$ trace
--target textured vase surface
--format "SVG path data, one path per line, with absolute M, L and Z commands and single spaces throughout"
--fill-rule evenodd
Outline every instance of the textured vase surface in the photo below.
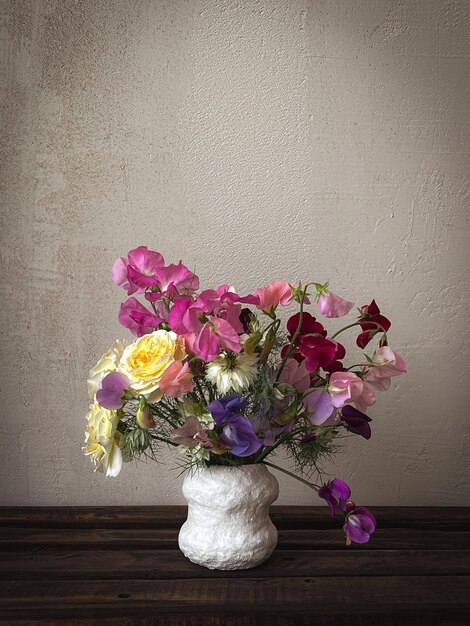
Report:
M 270 473 L 265 465 L 257 464 L 238 467 L 226 467 L 218 466 L 201 469 L 188 473 L 183 484 L 183 493 L 188 503 L 188 516 L 179 533 L 179 548 L 193 562 L 211 569 L 229 570 L 253 568 L 269 558 L 277 543 L 278 533 L 269 516 L 270 505 L 277 499 L 279 492 L 278 480 Z

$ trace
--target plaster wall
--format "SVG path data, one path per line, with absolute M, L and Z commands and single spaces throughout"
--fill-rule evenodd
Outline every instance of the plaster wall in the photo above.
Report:
M 159 465 L 125 466 L 119 478 L 105 480 L 81 454 L 86 407 L 85 375 L 114 338 L 127 334 L 118 326 L 117 311 L 124 293 L 110 282 L 112 260 L 142 243 L 162 251 L 168 261 L 183 258 L 207 287 L 230 281 L 243 293 L 276 279 L 329 280 L 333 290 L 362 306 L 374 296 L 393 321 L 391 344 L 409 361 L 410 373 L 372 409 L 373 437 L 369 442 L 354 437 L 337 462 L 335 472 L 352 484 L 356 501 L 366 504 L 470 504 L 468 306 L 470 96 L 470 3 L 466 0 L 256 0 L 99 0 L 0 0 L 1 91 L 1 307 L 2 329 L 0 379 L 0 501 L 4 504 L 97 504 L 182 503 L 181 482 L 168 454 Z M 315 503 L 315 497 L 305 488 L 280 475 L 281 503 Z

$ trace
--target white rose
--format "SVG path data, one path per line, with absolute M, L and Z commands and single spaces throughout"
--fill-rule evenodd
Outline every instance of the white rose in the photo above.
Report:
M 91 401 L 93 400 L 99 387 L 101 380 L 110 372 L 116 370 L 125 348 L 126 348 L 127 344 L 126 340 L 116 340 L 105 354 L 101 358 L 95 366 L 90 370 L 87 381 L 88 395 Z

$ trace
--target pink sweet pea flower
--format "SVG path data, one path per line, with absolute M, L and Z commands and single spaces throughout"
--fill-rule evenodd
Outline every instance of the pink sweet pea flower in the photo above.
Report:
M 255 295 L 259 298 L 259 303 L 256 307 L 266 313 L 270 313 L 275 310 L 278 305 L 280 304 L 284 306 L 289 304 L 293 295 L 292 289 L 288 283 L 284 281 L 278 281 L 270 284 L 264 288 L 258 288 Z
M 164 257 L 158 252 L 149 250 L 146 246 L 141 246 L 129 251 L 127 259 L 123 258 L 117 259 L 112 268 L 112 278 L 115 283 L 120 286 L 127 289 L 129 295 L 136 293 L 142 293 L 148 288 L 155 286 L 158 283 L 155 274 L 156 269 L 164 265 Z
M 387 390 L 390 386 L 392 377 L 402 375 L 406 373 L 408 368 L 406 363 L 402 357 L 387 346 L 381 346 L 374 354 L 372 360 L 372 367 L 366 375 L 366 381 L 379 390 Z
M 332 318 L 338 318 L 347 315 L 354 305 L 355 304 L 336 295 L 325 288 L 319 296 L 318 301 L 320 311 L 325 317 Z
M 332 397 L 333 404 L 336 408 L 340 408 L 349 402 L 353 402 L 359 410 L 365 412 L 367 408 L 375 403 L 376 397 L 374 389 L 368 382 L 364 381 L 355 374 L 351 372 L 334 372 L 329 378 L 328 392 Z
M 298 392 L 303 393 L 310 387 L 310 376 L 308 371 L 303 362 L 299 363 L 294 359 L 288 359 L 279 379 L 281 383 L 284 383 L 290 385 L 295 388 Z
M 183 364 L 181 361 L 174 361 L 165 371 L 159 382 L 159 386 L 162 392 L 166 395 L 175 398 L 179 397 L 193 390 L 193 377 L 189 371 L 189 366 L 187 362 Z
M 153 332 L 160 323 L 164 322 L 163 318 L 156 315 L 141 304 L 135 297 L 130 297 L 121 305 L 118 317 L 120 324 L 130 330 L 132 334 L 138 337 Z

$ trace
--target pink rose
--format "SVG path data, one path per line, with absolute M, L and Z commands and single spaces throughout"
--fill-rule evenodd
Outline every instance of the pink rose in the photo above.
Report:
M 336 408 L 340 408 L 349 402 L 353 402 L 359 410 L 365 412 L 367 408 L 375 403 L 376 397 L 374 389 L 368 382 L 364 381 L 355 374 L 351 372 L 334 372 L 329 379 L 328 391 L 332 397 L 333 404 Z

